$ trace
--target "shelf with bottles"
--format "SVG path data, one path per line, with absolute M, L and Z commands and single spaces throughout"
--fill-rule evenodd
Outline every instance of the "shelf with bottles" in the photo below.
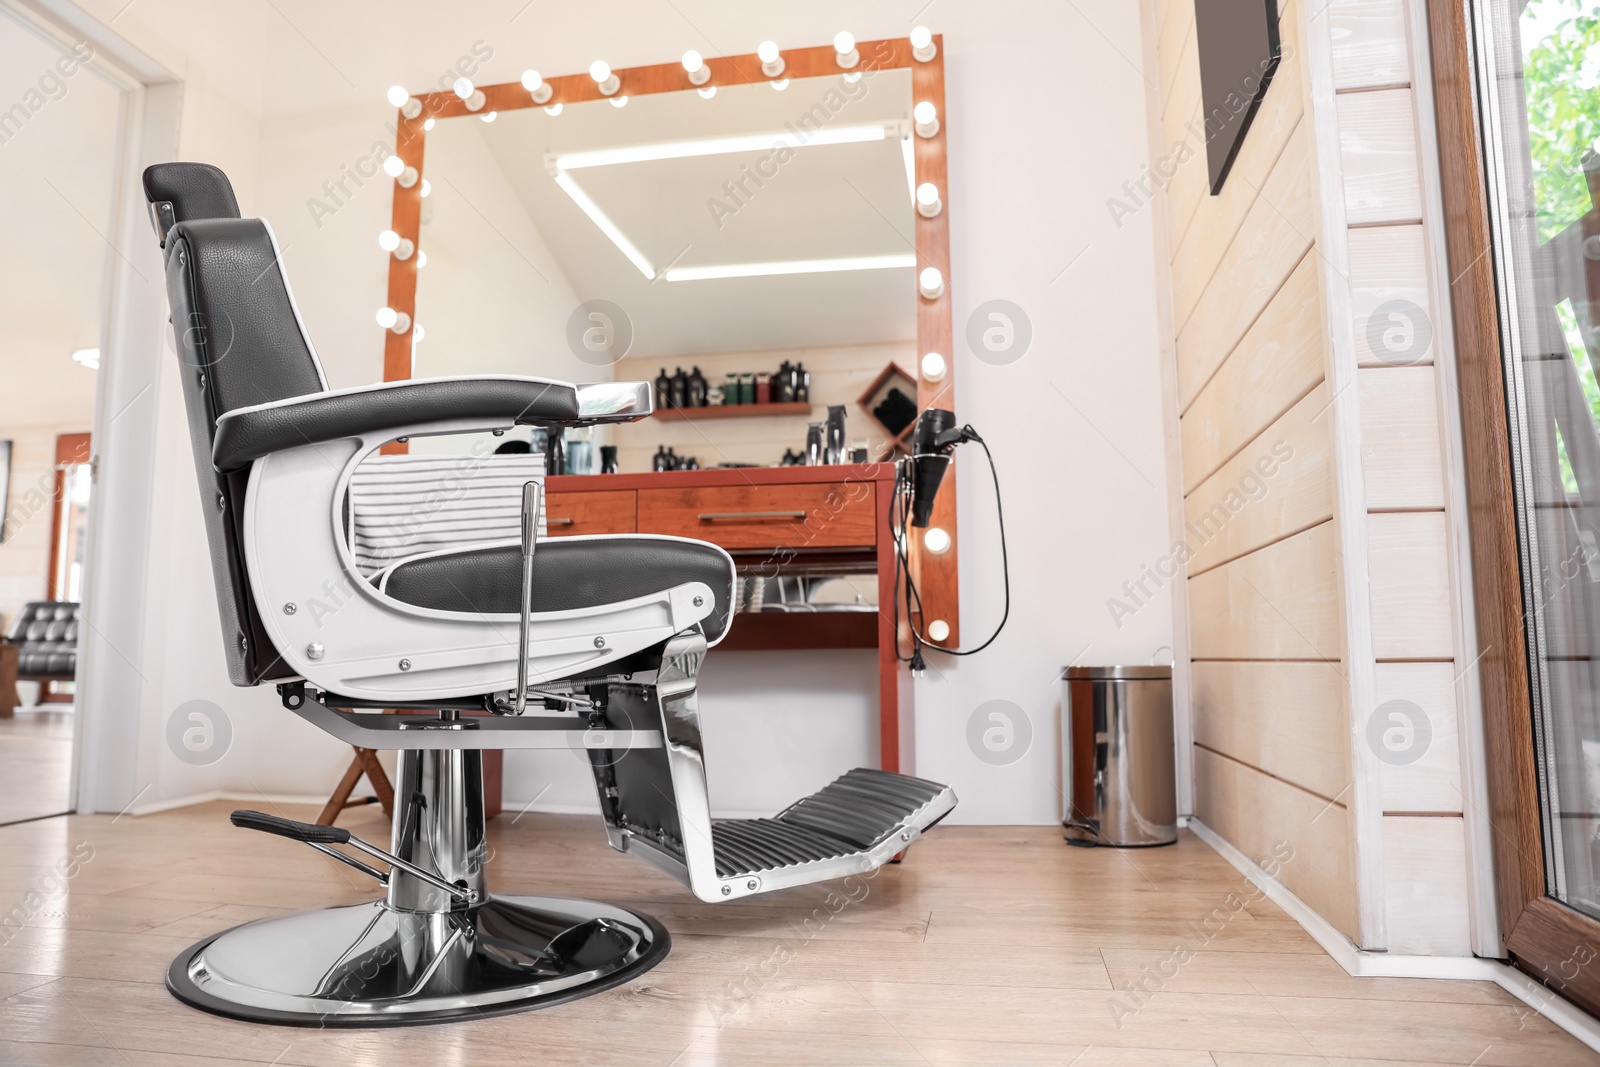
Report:
M 654 413 L 657 418 L 678 419 L 759 416 L 800 415 L 810 412 L 811 373 L 801 364 L 784 361 L 776 372 L 729 372 L 721 383 L 713 385 L 696 365 L 687 373 L 680 367 L 670 376 L 663 367 L 653 383 Z
M 703 407 L 694 407 L 658 409 L 652 414 L 655 418 L 668 421 L 679 420 L 695 420 L 744 417 L 807 416 L 812 412 L 812 406 L 807 402 L 769 403 L 725 405 L 710 405 Z

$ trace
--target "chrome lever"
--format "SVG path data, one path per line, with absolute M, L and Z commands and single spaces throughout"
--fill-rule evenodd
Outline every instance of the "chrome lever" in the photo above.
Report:
M 537 538 L 537 522 L 541 484 L 530 480 L 523 485 L 521 519 L 522 576 L 519 629 L 519 648 L 516 692 L 514 714 L 518 716 L 524 714 L 527 698 L 527 680 L 533 576 L 532 567 Z
M 469 903 L 478 901 L 478 892 L 449 882 L 413 864 L 356 837 L 342 827 L 310 824 L 249 810 L 238 810 L 231 813 L 230 820 L 235 826 L 252 829 L 300 841 L 373 877 L 386 886 L 390 876 L 329 846 L 336 844 L 347 844 L 389 865 L 394 870 L 399 870 Z

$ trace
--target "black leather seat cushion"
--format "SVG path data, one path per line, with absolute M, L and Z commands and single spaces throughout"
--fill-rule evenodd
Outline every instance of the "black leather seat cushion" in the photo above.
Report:
M 75 674 L 80 612 L 77 602 L 41 601 L 26 604 L 16 618 L 7 636 L 8 641 L 18 644 L 18 677 L 24 679 L 53 679 L 70 678 Z
M 639 535 L 635 536 L 553 538 L 539 542 L 534 557 L 533 611 L 542 612 L 578 609 L 623 601 L 694 581 L 704 582 L 714 592 L 714 612 L 704 622 L 708 641 L 716 641 L 730 625 L 734 574 L 729 556 L 705 542 Z M 439 610 L 485 613 L 519 613 L 523 557 L 517 545 L 433 556 L 395 566 L 383 588 L 387 595 L 403 602 Z

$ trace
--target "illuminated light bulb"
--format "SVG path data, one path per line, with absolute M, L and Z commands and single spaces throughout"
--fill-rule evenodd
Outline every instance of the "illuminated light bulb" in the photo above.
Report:
M 436 120 L 432 117 L 430 117 L 424 122 L 423 127 L 424 131 L 430 131 L 434 128 Z
M 840 68 L 848 70 L 856 66 L 861 59 L 853 35 L 847 31 L 842 31 L 835 36 L 833 44 L 836 51 L 836 60 Z
M 386 229 L 379 234 L 378 239 L 378 243 L 381 249 L 388 252 L 393 252 L 400 246 L 401 238 L 399 234 L 395 231 Z
M 933 43 L 933 33 L 925 26 L 917 26 L 911 31 L 909 38 L 912 49 L 913 57 L 920 62 L 928 62 L 937 56 L 937 46 Z
M 775 91 L 784 91 L 789 87 L 790 81 L 788 78 L 775 79 L 769 83 Z
M 427 179 L 423 179 L 421 186 L 420 195 L 425 198 L 431 194 L 431 184 Z
M 697 90 L 698 94 L 705 99 L 711 99 L 717 95 L 717 86 L 709 86 Z
M 590 66 L 589 73 L 603 96 L 609 97 L 615 94 L 620 87 L 620 80 L 612 71 L 608 63 L 603 60 L 596 60 Z
M 952 539 L 949 533 L 940 527 L 929 527 L 923 535 L 923 545 L 930 553 L 941 554 L 949 550 L 952 544 Z
M 403 86 L 395 85 L 389 88 L 386 95 L 389 103 L 396 108 L 402 107 L 410 97 L 409 93 Z
M 406 165 L 398 155 L 391 154 L 384 159 L 382 166 L 384 173 L 392 178 L 397 178 L 402 174 L 405 169 Z
M 398 312 L 388 307 L 383 307 L 376 313 L 376 321 L 379 326 L 398 335 L 404 335 L 411 327 L 411 320 L 409 314 L 402 312 Z
M 917 103 L 913 110 L 913 117 L 915 125 L 915 131 L 920 138 L 931 138 L 939 132 L 940 126 L 937 107 L 930 100 Z
M 934 300 L 943 295 L 945 289 L 943 276 L 937 267 L 928 266 L 919 274 L 919 291 L 925 299 Z
M 417 268 L 420 269 L 426 266 L 427 260 L 426 252 L 418 250 L 417 255 Z
M 521 85 L 529 92 L 534 103 L 542 105 L 548 102 L 553 94 L 552 88 L 544 82 L 540 74 L 536 70 L 530 69 L 523 72 L 521 79 Z
M 621 108 L 627 106 L 629 99 L 627 95 L 622 95 L 612 98 L 610 102 L 614 108 Z
M 849 84 L 854 84 L 860 81 L 862 77 L 861 72 L 851 72 L 843 75 L 842 77 L 845 82 Z
M 544 108 L 545 113 L 553 117 L 561 114 L 563 109 L 563 105 L 559 102 Z
M 482 121 L 488 123 L 496 121 L 498 111 L 491 111 L 479 117 Z
M 931 622 L 928 627 L 928 635 L 931 640 L 937 642 L 942 642 L 948 639 L 950 632 L 950 628 L 947 622 L 940 619 L 936 619 Z
M 711 73 L 703 58 L 699 52 L 691 49 L 684 53 L 681 62 L 691 84 L 698 86 L 706 84 L 710 79 Z
M 427 333 L 422 325 L 419 323 L 414 325 L 412 332 L 414 343 L 421 342 Z M 934 531 L 930 529 L 929 533 L 932 534 Z M 934 550 L 938 552 L 943 550 Z M 927 538 L 925 535 L 925 543 Z
M 460 99 L 465 100 L 469 99 L 475 90 L 473 84 L 468 78 L 460 77 L 454 81 L 452 87 L 454 92 Z
M 919 214 L 926 218 L 934 218 L 940 214 L 943 206 L 938 187 L 932 183 L 923 183 L 917 187 L 916 193 L 917 209 Z
M 934 382 L 942 380 L 947 372 L 947 364 L 942 354 L 935 352 L 929 352 L 924 355 L 921 361 L 921 376 L 924 381 Z
M 774 41 L 764 41 L 758 46 L 757 54 L 762 64 L 762 71 L 768 78 L 776 78 L 782 75 L 786 67 L 786 61 L 782 58 L 779 47 Z

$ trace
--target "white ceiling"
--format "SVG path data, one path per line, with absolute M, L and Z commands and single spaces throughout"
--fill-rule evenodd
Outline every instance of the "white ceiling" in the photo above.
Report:
M 764 83 L 723 89 L 710 101 L 690 91 L 637 97 L 621 110 L 604 101 L 571 106 L 554 118 L 537 108 L 502 113 L 490 124 L 471 117 L 441 121 L 429 137 L 426 163 L 437 220 L 486 214 L 479 204 L 460 211 L 451 201 L 474 184 L 461 168 L 481 165 L 482 151 L 462 139 L 481 139 L 580 300 L 607 299 L 623 307 L 634 323 L 632 355 L 661 356 L 907 340 L 916 337 L 914 267 L 693 281 L 648 280 L 556 184 L 547 164 L 553 156 L 572 151 L 752 134 L 781 134 L 811 115 L 826 116 L 825 128 L 909 125 L 911 102 L 909 71 L 872 74 L 843 94 L 839 77 L 796 80 L 782 93 Z M 897 133 L 881 141 L 801 147 L 760 187 L 747 175 L 775 167 L 770 149 L 576 169 L 570 174 L 660 273 L 665 268 L 904 254 L 914 252 L 910 186 Z M 420 285 L 441 284 L 434 262 L 445 270 L 472 270 L 472 264 L 451 256 L 431 261 Z M 423 231 L 423 248 L 451 241 L 430 222 Z M 521 219 L 483 219 L 506 232 L 516 232 Z

